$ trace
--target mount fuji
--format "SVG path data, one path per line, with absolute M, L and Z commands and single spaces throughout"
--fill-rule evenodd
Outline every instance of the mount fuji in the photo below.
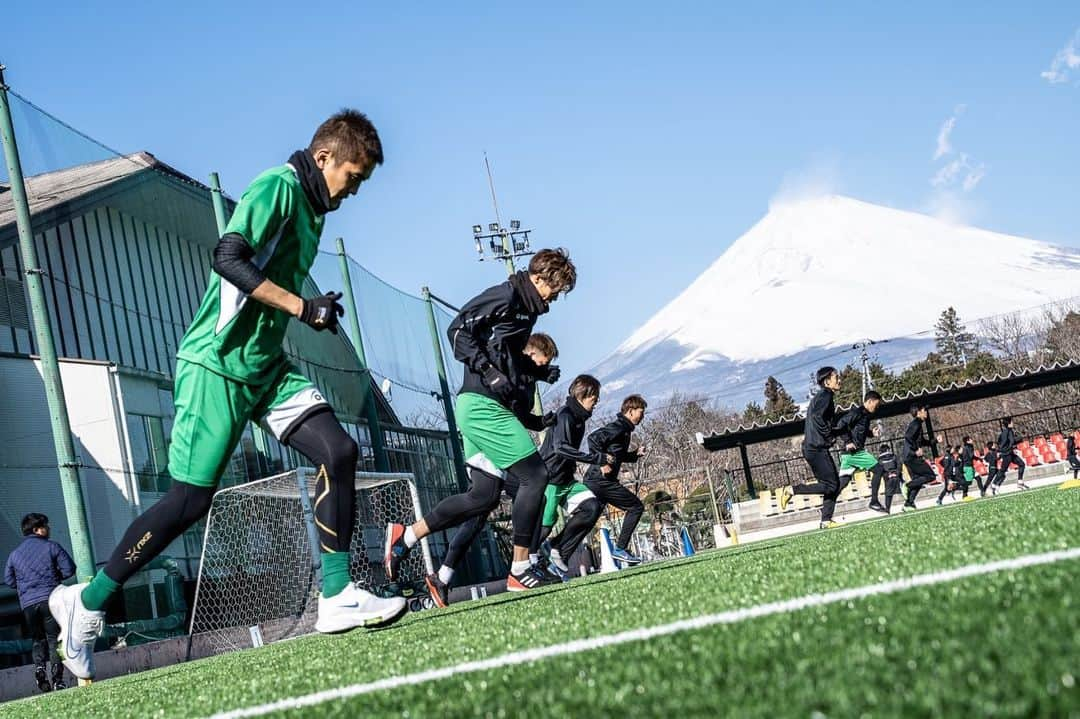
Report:
M 805 396 L 811 374 L 819 364 L 841 365 L 858 361 L 851 344 L 870 338 L 890 341 L 872 348 L 875 359 L 889 366 L 917 361 L 933 348 L 933 326 L 944 309 L 951 305 L 967 321 L 1037 306 L 1080 293 L 1080 250 L 949 223 L 926 215 L 893 209 L 842 196 L 834 195 L 779 204 L 729 247 L 709 268 L 590 371 L 603 383 L 609 403 L 630 392 L 643 393 L 655 406 L 674 393 L 709 396 L 738 409 L 751 400 L 760 401 L 766 376 L 775 375 L 798 401 Z

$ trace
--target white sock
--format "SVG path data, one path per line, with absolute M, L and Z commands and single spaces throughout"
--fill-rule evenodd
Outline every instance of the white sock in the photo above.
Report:
M 516 575 L 522 574 L 530 569 L 531 563 L 527 560 L 523 560 L 521 561 L 513 561 L 511 565 L 511 574 Z
M 550 559 L 553 564 L 561 570 L 565 572 L 569 571 L 568 568 L 557 549 L 552 549 L 550 553 Z
M 418 540 L 415 533 L 410 525 L 405 529 L 403 538 L 405 543 L 407 547 L 411 548 L 417 544 Z
M 455 572 L 454 568 L 443 565 L 438 569 L 438 576 L 441 582 L 442 582 L 448 586 L 451 582 Z
M 539 560 L 539 556 L 538 554 L 530 553 L 529 556 L 529 560 L 530 564 L 535 565 L 537 564 Z

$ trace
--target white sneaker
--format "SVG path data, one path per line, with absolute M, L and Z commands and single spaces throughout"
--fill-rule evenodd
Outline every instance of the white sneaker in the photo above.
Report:
M 570 572 L 568 566 L 562 558 L 558 550 L 552 549 L 549 555 L 550 562 L 556 566 L 560 570 L 564 573 Z
M 94 644 L 103 631 L 104 623 L 104 611 L 90 611 L 82 603 L 81 594 L 87 583 L 67 586 L 62 585 L 53 590 L 49 598 L 50 611 L 59 626 L 58 642 L 63 664 L 77 679 L 93 679 L 95 671 L 93 657 Z
M 341 593 L 329 598 L 324 597 L 320 594 L 318 602 L 318 618 L 314 629 L 321 633 L 333 633 L 344 632 L 359 627 L 370 627 L 391 624 L 406 614 L 407 606 L 406 601 L 403 597 L 380 598 L 351 582 Z

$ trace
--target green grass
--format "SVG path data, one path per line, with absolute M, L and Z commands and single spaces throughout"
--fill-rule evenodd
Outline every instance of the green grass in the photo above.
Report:
M 1080 560 L 988 575 L 725 625 L 367 695 L 293 712 L 295 716 L 633 716 L 1026 716 L 1080 717 Z M 737 608 L 1028 554 L 1080 547 L 1080 491 L 1041 490 L 715 552 L 589 579 L 526 595 L 505 595 L 417 614 L 384 631 L 304 639 L 98 683 L 91 687 L 0 705 L 0 717 L 104 717 L 197 716 L 571 640 L 609 634 Z

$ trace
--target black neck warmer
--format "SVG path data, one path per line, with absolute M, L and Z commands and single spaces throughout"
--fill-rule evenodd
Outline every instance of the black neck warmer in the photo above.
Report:
M 296 171 L 305 194 L 316 214 L 325 215 L 332 209 L 329 190 L 322 172 L 316 164 L 313 155 L 307 150 L 298 150 L 291 155 L 288 162 Z
M 585 421 L 592 417 L 592 412 L 584 408 L 576 397 L 570 394 L 567 398 L 566 405 L 574 416 L 581 421 Z
M 521 270 L 517 272 L 509 277 L 509 281 L 523 301 L 528 311 L 533 314 L 543 314 L 547 312 L 549 308 L 547 302 L 542 299 L 534 284 L 530 280 L 528 271 Z

